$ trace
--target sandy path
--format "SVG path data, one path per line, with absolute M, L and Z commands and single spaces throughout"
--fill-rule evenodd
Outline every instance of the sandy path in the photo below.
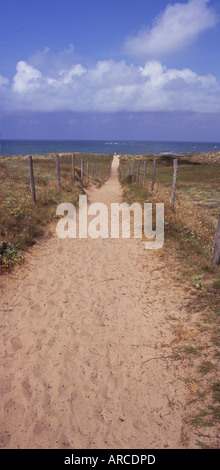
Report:
M 2 282 L 1 299 L 1 357 L 0 381 L 1 409 L 0 446 L 4 448 L 110 448 L 180 448 L 187 447 L 183 422 L 185 389 L 179 375 L 178 364 L 168 358 L 154 359 L 159 356 L 166 356 L 166 347 L 173 338 L 166 320 L 166 315 L 172 315 L 178 318 L 184 315 L 184 295 L 178 284 L 170 290 L 170 273 L 165 260 L 155 262 L 157 255 L 145 249 L 144 242 L 135 240 L 89 239 L 58 239 L 55 234 L 36 244 L 27 255 L 25 264 Z M 117 178 L 118 159 L 114 158 L 111 177 L 101 189 L 93 189 L 89 191 L 90 202 L 120 202 L 121 188 Z

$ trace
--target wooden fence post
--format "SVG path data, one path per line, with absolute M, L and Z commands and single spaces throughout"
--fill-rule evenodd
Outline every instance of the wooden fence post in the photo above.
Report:
M 151 189 L 153 192 L 155 183 L 156 171 L 156 159 L 154 159 L 153 163 L 153 167 L 152 180 Z
M 75 178 L 75 157 L 76 156 L 72 155 L 72 175 L 73 181 Z
M 215 242 L 214 251 L 212 259 L 212 264 L 215 265 L 220 265 L 220 211 L 219 214 L 217 230 Z
M 146 161 L 144 161 L 144 165 L 143 176 L 143 185 L 145 185 L 146 177 Z
M 87 162 L 86 171 L 86 175 L 87 185 L 89 181 L 89 162 Z
M 130 174 L 130 167 L 128 167 L 127 170 L 125 177 L 128 177 Z
M 85 160 L 81 159 L 81 180 L 83 181 L 84 167 L 84 161 Z
M 30 181 L 31 191 L 33 202 L 36 203 L 35 185 L 34 178 L 33 165 L 32 156 L 28 156 L 29 165 Z
M 176 159 L 174 159 L 173 164 L 173 175 L 172 190 L 171 197 L 170 208 L 173 212 L 174 211 L 174 207 L 175 199 L 176 188 L 178 172 L 178 160 Z
M 92 180 L 94 177 L 94 164 L 92 162 Z
M 59 158 L 59 154 L 56 154 L 56 168 L 57 178 L 57 182 L 58 188 L 61 188 L 60 173 L 60 165 Z
M 121 178 L 123 182 L 124 177 L 122 167 L 120 163 L 120 168 Z
M 140 168 L 140 161 L 138 161 L 137 174 L 137 182 L 139 182 Z
M 134 175 L 134 162 L 131 167 L 132 181 L 133 184 L 135 178 Z

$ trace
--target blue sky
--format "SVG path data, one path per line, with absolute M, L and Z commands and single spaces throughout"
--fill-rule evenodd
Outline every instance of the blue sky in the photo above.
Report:
M 1 0 L 0 73 L 0 137 L 4 139 L 28 138 L 33 139 L 119 139 L 220 141 L 220 2 L 215 0 L 181 0 L 177 1 L 157 0 L 104 0 L 31 0 Z

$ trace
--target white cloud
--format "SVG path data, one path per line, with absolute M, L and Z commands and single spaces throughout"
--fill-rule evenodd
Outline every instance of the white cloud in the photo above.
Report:
M 9 81 L 8 78 L 4 77 L 1 75 L 0 76 L 0 88 L 6 85 L 8 85 Z
M 13 90 L 16 92 L 21 93 L 25 93 L 29 91 L 32 91 L 40 87 L 41 76 L 42 78 L 41 72 L 30 65 L 29 65 L 24 61 L 19 61 L 16 68 L 17 72 L 14 78 L 13 85 Z
M 64 84 L 68 84 L 71 83 L 74 77 L 79 77 L 85 73 L 86 73 L 86 69 L 80 64 L 78 64 L 74 66 L 69 70 L 61 70 L 59 73 L 60 77 L 62 77 L 62 80 Z
M 40 69 L 44 73 L 48 74 L 53 75 L 59 72 L 59 70 L 64 70 L 70 68 L 72 64 L 77 62 L 77 56 L 75 52 L 75 48 L 73 44 L 69 44 L 69 46 L 63 50 L 57 51 L 55 54 L 47 45 L 43 49 L 37 51 L 29 57 L 28 62 L 30 64 L 35 68 Z
M 218 21 L 216 13 L 213 8 L 208 6 L 209 0 L 189 0 L 188 3 L 182 3 L 168 4 L 164 12 L 159 16 L 155 20 L 152 28 L 146 27 L 139 31 L 138 34 L 127 39 L 124 46 L 125 52 L 134 56 L 142 56 L 161 57 L 167 54 L 175 53 L 181 50 L 193 42 L 197 38 L 199 34 L 208 29 L 215 27 Z
M 76 55 L 74 45 L 70 44 L 66 49 L 55 54 L 47 47 L 31 56 L 28 61 L 19 61 L 11 85 L 8 79 L 0 75 L 0 93 L 1 107 L 7 110 L 56 111 L 92 111 L 109 112 L 128 111 L 132 112 L 145 111 L 175 111 L 220 112 L 220 87 L 215 77 L 211 74 L 200 75 L 188 68 L 179 69 L 169 68 L 162 64 L 160 57 L 164 54 L 178 51 L 190 43 L 203 31 L 216 25 L 218 19 L 215 12 L 208 4 L 210 0 L 189 0 L 188 3 L 181 3 L 169 4 L 161 15 L 157 17 L 152 28 L 146 28 L 126 42 L 126 49 L 130 54 L 147 56 L 148 60 L 141 66 L 129 64 L 124 60 L 100 60 L 86 67 L 82 65 Z
M 123 61 L 106 60 L 97 62 L 94 66 L 86 68 L 79 64 L 72 65 L 69 69 L 62 69 L 53 77 L 44 73 L 23 61 L 17 63 L 17 70 L 11 86 L 1 87 L 0 97 L 5 109 L 12 110 L 53 111 L 94 111 L 107 112 L 128 111 L 132 112 L 141 111 L 182 111 L 215 112 L 220 111 L 220 88 L 215 77 L 211 74 L 205 75 L 200 75 L 187 68 L 182 69 L 168 68 L 158 61 L 149 61 L 143 66 L 128 65 Z M 3 79 L 5 85 L 7 79 Z

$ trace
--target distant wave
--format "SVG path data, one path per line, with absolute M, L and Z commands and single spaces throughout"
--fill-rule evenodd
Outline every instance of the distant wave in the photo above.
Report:
M 101 154 L 114 153 L 116 150 L 118 154 L 132 154 L 136 155 L 145 153 L 157 155 L 176 155 L 217 151 L 220 149 L 220 142 L 212 142 L 208 143 L 193 141 L 195 142 L 174 142 L 168 141 L 164 142 L 138 141 L 124 140 L 120 141 L 100 140 L 67 140 L 69 141 L 57 140 L 46 141 L 44 140 L 4 140 L 0 139 L 0 154 L 3 156 L 44 154 L 59 153 L 72 153 L 76 152 Z
M 161 152 L 160 155 L 177 155 L 175 152 L 171 151 L 169 152 Z

